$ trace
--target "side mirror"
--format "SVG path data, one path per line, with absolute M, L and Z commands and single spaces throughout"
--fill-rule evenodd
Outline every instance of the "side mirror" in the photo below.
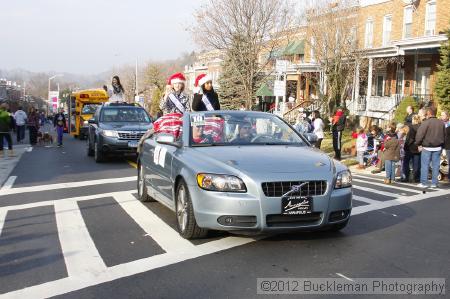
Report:
M 309 134 L 305 134 L 308 141 L 311 145 L 315 145 L 317 143 L 318 139 L 316 135 L 311 133 L 307 133 Z
M 169 134 L 161 134 L 156 137 L 156 142 L 160 144 L 164 144 L 173 146 L 180 147 L 180 143 L 176 141 L 174 136 Z
M 88 120 L 88 123 L 91 124 L 96 124 L 97 123 L 95 119 L 93 118 L 92 118 Z

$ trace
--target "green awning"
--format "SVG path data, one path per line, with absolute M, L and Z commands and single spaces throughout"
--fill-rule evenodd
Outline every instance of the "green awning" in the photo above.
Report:
M 267 54 L 267 58 L 272 59 L 281 57 L 283 55 L 284 49 L 282 48 L 278 49 L 274 49 L 270 52 Z
M 294 41 L 290 42 L 284 50 L 283 54 L 286 55 L 295 55 L 300 54 L 300 55 L 304 54 L 304 44 L 305 44 L 304 40 L 296 40 L 298 41 Z
M 274 96 L 273 91 L 272 89 L 268 87 L 266 83 L 263 83 L 257 91 L 256 94 L 256 96 L 260 97 L 269 96 Z

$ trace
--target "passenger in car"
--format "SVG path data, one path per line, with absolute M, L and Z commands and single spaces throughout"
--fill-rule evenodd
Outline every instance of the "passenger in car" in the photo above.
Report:
M 213 143 L 213 139 L 212 139 L 211 135 L 205 135 L 204 132 L 204 126 L 192 126 L 192 138 L 193 142 L 197 144 L 208 143 Z
M 251 123 L 247 122 L 239 125 L 238 132 L 237 136 L 235 138 L 231 140 L 231 143 L 242 144 L 250 143 L 253 137 L 252 132 L 251 133 L 252 129 Z

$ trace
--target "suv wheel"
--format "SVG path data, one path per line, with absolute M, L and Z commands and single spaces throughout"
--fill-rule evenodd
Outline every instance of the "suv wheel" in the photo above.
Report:
M 94 148 L 93 150 L 90 142 L 90 138 L 87 138 L 87 155 L 90 156 L 94 156 Z
M 98 163 L 100 163 L 104 161 L 104 155 L 100 148 L 99 149 L 99 145 L 97 141 L 94 141 L 94 160 Z
M 206 236 L 209 230 L 198 227 L 195 219 L 193 207 L 187 187 L 184 181 L 181 181 L 178 185 L 176 190 L 176 217 L 178 229 L 181 236 L 186 239 L 193 239 L 202 238 Z

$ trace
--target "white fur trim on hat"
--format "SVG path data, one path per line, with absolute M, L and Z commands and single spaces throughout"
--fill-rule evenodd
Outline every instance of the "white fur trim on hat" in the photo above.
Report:
M 199 80 L 199 86 L 201 86 L 207 82 L 210 81 L 212 81 L 212 78 L 208 75 L 205 76 Z
M 179 78 L 175 78 L 171 80 L 171 84 L 179 83 L 183 83 L 184 85 L 185 81 Z

